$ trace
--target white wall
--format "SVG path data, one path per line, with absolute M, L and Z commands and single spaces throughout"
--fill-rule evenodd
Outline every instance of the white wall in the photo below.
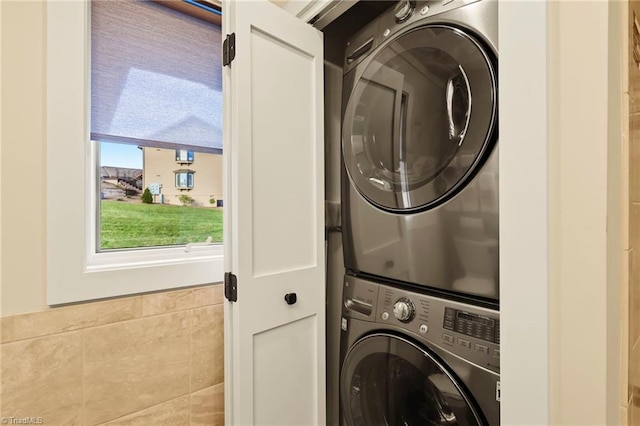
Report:
M 618 22 L 608 17 L 618 6 L 611 2 L 500 2 L 500 84 L 501 234 L 502 424 L 555 424 L 598 425 L 618 423 L 617 364 L 619 355 L 617 301 L 619 274 L 616 242 L 620 224 L 619 192 L 620 172 L 613 157 L 620 154 L 619 96 L 610 94 L 610 87 L 620 80 L 621 64 L 610 52 L 619 50 Z
M 2 42 L 1 103 L 1 114 L 0 179 L 2 196 L 0 250 L 2 254 L 1 279 L 1 306 L 0 311 L 3 316 L 19 313 L 42 310 L 45 306 L 45 205 L 46 201 L 45 184 L 45 71 L 44 67 L 45 51 L 45 3 L 37 1 L 1 1 L 0 5 L 1 13 L 0 29 Z
M 552 417 L 561 424 L 602 425 L 607 423 L 607 213 L 608 128 L 609 122 L 608 2 L 581 3 L 555 2 L 550 5 L 551 16 L 555 19 L 551 27 L 550 60 L 551 69 L 549 118 L 550 122 L 549 144 L 550 152 L 550 251 L 550 354 L 552 391 L 550 395 Z
M 2 243 L 1 245 L 2 237 L 2 175 L 0 172 L 0 318 L 2 315 L 2 249 Z M 2 144 L 2 116 L 3 107 L 2 96 L 2 56 L 0 53 L 0 167 L 2 163 L 2 152 L 1 148 Z M 0 3 L 0 26 L 2 22 L 2 7 Z M 0 46 L 2 46 L 2 32 L 0 29 Z
M 548 288 L 548 180 L 547 107 L 548 103 L 547 7 L 545 2 L 501 2 L 499 7 L 500 139 L 499 145 L 500 165 L 500 237 L 501 357 L 502 421 L 504 425 L 519 424 L 542 425 L 549 424 L 548 397 L 549 393 Z

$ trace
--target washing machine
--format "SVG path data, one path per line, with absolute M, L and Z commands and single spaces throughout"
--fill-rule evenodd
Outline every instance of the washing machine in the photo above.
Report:
M 354 275 L 420 287 L 427 287 L 455 294 L 499 303 L 498 157 L 497 112 L 497 0 L 462 0 L 420 1 L 402 0 L 349 39 L 345 52 L 343 84 L 342 133 L 343 177 L 342 181 L 343 235 L 346 269 Z
M 432 425 L 466 426 L 471 425 L 496 426 L 500 425 L 499 336 L 499 316 L 497 311 L 379 284 L 351 276 L 345 276 L 344 287 L 341 345 L 340 394 L 340 416 L 342 425 L 355 426 L 387 425 L 391 426 Z

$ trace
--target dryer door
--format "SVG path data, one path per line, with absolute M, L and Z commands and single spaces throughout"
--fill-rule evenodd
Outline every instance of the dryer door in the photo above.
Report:
M 345 78 L 345 89 L 349 91 L 343 122 L 343 154 L 349 176 L 360 193 L 370 202 L 383 209 L 394 211 L 413 211 L 431 208 L 447 200 L 463 187 L 481 165 L 496 141 L 497 84 L 492 55 L 471 36 L 459 29 L 443 25 L 430 25 L 411 30 L 385 45 L 351 72 L 356 74 Z
M 342 368 L 340 384 L 342 415 L 347 425 L 401 425 L 405 426 L 424 425 L 452 426 L 481 425 L 485 423 L 461 384 L 441 363 L 437 358 L 426 350 L 404 339 L 390 334 L 381 333 L 368 336 L 356 342 L 347 354 Z

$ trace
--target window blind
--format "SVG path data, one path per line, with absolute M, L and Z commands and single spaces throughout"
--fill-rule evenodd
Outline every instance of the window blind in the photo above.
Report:
M 91 58 L 91 136 L 93 140 L 117 142 L 176 149 L 187 148 L 202 152 L 222 153 L 222 96 L 221 33 L 220 27 L 150 1 L 132 0 L 93 0 L 91 4 L 92 45 Z

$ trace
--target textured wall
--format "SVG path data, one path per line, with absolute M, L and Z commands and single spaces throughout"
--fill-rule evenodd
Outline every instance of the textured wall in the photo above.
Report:
M 0 416 L 4 418 L 42 417 L 45 425 L 224 425 L 223 297 L 221 285 L 182 290 L 115 299 L 0 318 L 1 327 L 0 364 Z

